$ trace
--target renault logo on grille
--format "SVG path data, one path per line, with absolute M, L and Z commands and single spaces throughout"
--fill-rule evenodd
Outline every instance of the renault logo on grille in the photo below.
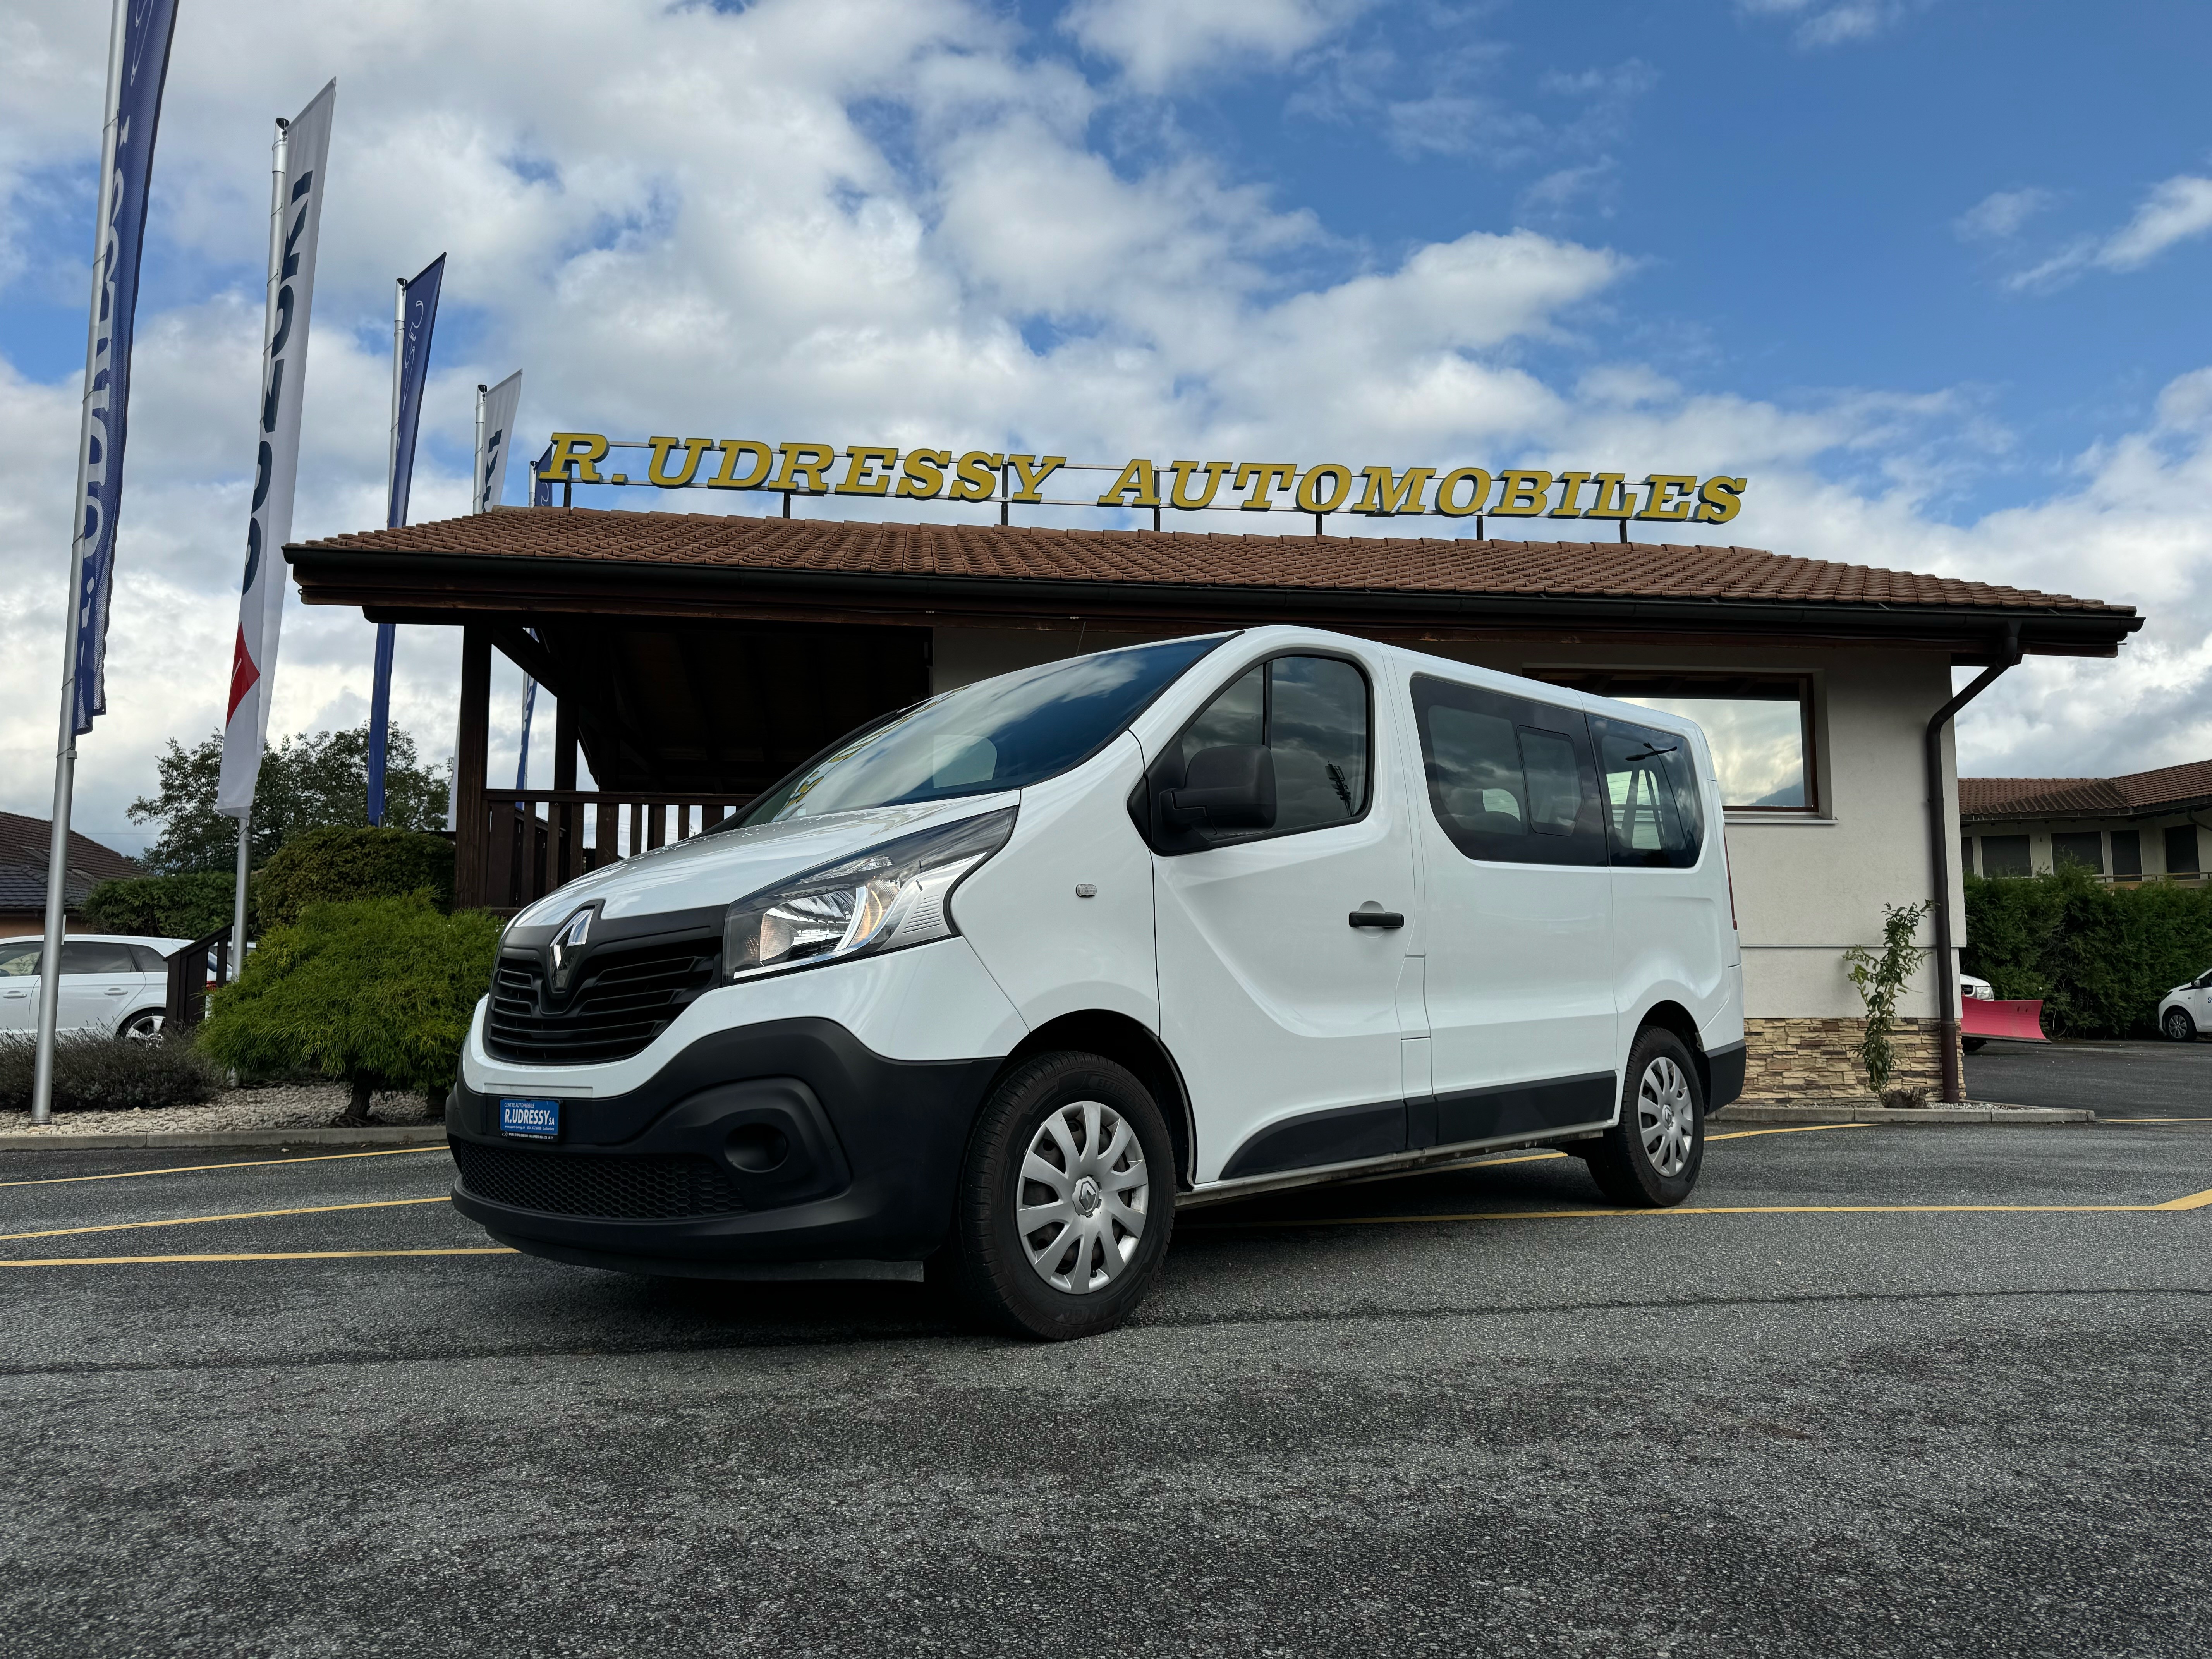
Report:
M 553 981 L 556 990 L 564 989 L 575 959 L 587 939 L 593 914 L 590 908 L 575 912 L 556 933 L 551 943 L 551 952 L 554 971 Z

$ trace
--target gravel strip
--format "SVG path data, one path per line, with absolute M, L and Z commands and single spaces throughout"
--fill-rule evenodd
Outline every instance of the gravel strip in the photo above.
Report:
M 317 1127 L 330 1126 L 346 1110 L 349 1090 L 343 1084 L 313 1083 L 226 1090 L 207 1104 L 157 1109 L 56 1112 L 48 1125 L 33 1126 L 27 1111 L 0 1112 L 0 1133 L 117 1133 Z M 433 1119 L 420 1092 L 383 1092 L 371 1096 L 371 1116 L 375 1123 L 392 1126 L 419 1124 Z

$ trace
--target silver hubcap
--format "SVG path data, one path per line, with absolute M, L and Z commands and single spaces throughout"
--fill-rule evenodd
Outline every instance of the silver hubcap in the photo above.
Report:
M 131 1039 L 143 1041 L 156 1038 L 161 1036 L 164 1024 L 164 1016 L 160 1014 L 149 1014 L 141 1016 L 131 1022 L 125 1031 L 125 1036 Z
M 1671 1059 L 1662 1056 L 1650 1062 L 1644 1069 L 1638 1093 L 1638 1131 L 1645 1153 L 1656 1171 L 1663 1177 L 1675 1177 L 1686 1167 L 1692 1152 L 1695 1113 L 1686 1073 Z
M 1084 1295 L 1113 1283 L 1133 1259 L 1146 1225 L 1149 1182 L 1142 1147 L 1129 1124 L 1103 1103 L 1085 1100 L 1055 1110 L 1042 1123 L 1024 1159 L 1016 1221 L 1030 1266 L 1045 1282 L 1064 1291 Z

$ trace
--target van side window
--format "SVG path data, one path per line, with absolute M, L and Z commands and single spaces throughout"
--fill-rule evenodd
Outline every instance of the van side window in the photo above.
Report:
M 1602 814 L 1586 723 L 1579 712 L 1419 675 L 1411 686 L 1431 806 L 1440 826 L 1466 857 L 1486 861 L 1595 866 L 1606 862 Z
M 1228 684 L 1184 730 L 1151 775 L 1152 791 L 1178 787 L 1194 755 L 1214 748 L 1264 746 L 1271 751 L 1277 793 L 1276 818 L 1271 830 L 1194 832 L 1163 826 L 1152 837 L 1159 851 L 1174 852 L 1322 828 L 1358 819 L 1366 810 L 1370 787 L 1372 738 L 1368 682 L 1355 664 L 1336 658 L 1287 654 L 1255 665 Z
M 1606 793 L 1610 860 L 1617 867 L 1688 867 L 1697 864 L 1702 846 L 1703 813 L 1690 743 L 1683 735 L 1593 715 L 1589 721 L 1599 753 Z

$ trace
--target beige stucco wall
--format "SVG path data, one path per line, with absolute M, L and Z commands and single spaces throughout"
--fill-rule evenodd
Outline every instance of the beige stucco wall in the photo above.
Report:
M 1952 694 L 1952 673 L 1942 653 L 1869 648 L 1676 647 L 1656 643 L 1596 647 L 1406 640 L 1411 647 L 1518 674 L 1559 667 L 1714 669 L 1810 674 L 1814 684 L 1815 769 L 1820 811 L 1808 818 L 1733 816 L 1726 827 L 1744 959 L 1746 1013 L 1750 1019 L 1856 1019 L 1864 1011 L 1844 969 L 1842 951 L 1852 943 L 1879 944 L 1884 905 L 1924 902 L 1931 883 L 1921 747 L 1928 716 Z M 1077 652 L 1152 638 L 1071 626 L 1050 629 L 937 629 L 933 682 L 937 690 Z M 1936 1012 L 1933 980 L 1923 969 L 1900 1003 L 1903 1016 L 1932 1019 Z M 1956 939 L 1965 941 L 1960 872 L 1952 869 L 1950 886 Z M 1955 816 L 1955 773 L 1947 741 L 1944 782 L 1947 812 Z M 1920 943 L 1932 947 L 1933 921 L 1923 920 Z

